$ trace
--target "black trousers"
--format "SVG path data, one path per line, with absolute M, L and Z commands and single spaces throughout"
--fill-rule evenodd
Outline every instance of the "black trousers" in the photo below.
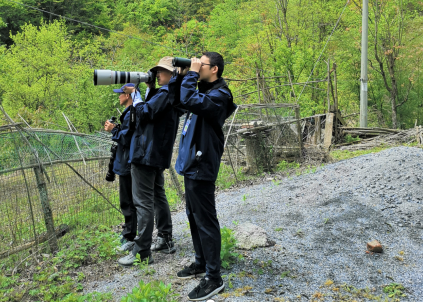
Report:
M 206 268 L 206 275 L 211 279 L 220 279 L 220 261 L 221 241 L 220 226 L 217 218 L 217 214 L 215 204 L 215 182 L 209 181 L 193 180 L 185 177 L 186 212 L 188 217 L 195 253 L 195 261 L 197 265 Z
M 119 176 L 119 191 L 120 207 L 123 214 L 125 222 L 125 226 L 121 234 L 129 241 L 133 241 L 136 236 L 137 230 L 137 221 L 136 208 L 135 208 L 132 196 L 132 183 L 131 174 L 123 176 Z
M 156 225 L 159 235 L 164 238 L 171 238 L 172 234 L 172 226 L 171 215 L 168 202 L 165 194 L 163 169 L 160 169 L 144 165 L 131 164 L 132 186 L 132 192 L 135 206 L 137 213 L 138 231 L 138 235 L 135 239 L 135 245 L 133 250 L 133 254 L 139 253 L 143 257 L 149 254 L 152 242 L 152 235 L 154 227 L 154 217 L 156 220 Z

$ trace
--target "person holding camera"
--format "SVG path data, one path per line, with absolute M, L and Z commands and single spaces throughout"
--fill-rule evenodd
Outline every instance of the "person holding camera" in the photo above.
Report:
M 130 156 L 133 199 L 137 211 L 138 229 L 138 235 L 135 239 L 135 246 L 130 254 L 118 260 L 119 265 L 131 266 L 137 258 L 137 252 L 140 256 L 141 261 L 147 261 L 150 265 L 154 261 L 150 251 L 158 251 L 166 253 L 174 253 L 176 249 L 172 240 L 172 226 L 171 215 L 164 187 L 164 169 L 169 169 L 181 111 L 172 106 L 173 101 L 169 93 L 168 85 L 172 77 L 173 70 L 172 57 L 163 57 L 151 71 L 156 74 L 158 85 L 162 86 L 157 90 L 151 88 L 145 102 L 136 106 L 136 122 L 135 131 L 131 141 Z M 154 217 L 158 231 L 157 241 L 152 245 L 152 236 L 154 225 Z M 125 89 L 128 93 L 134 89 Z
M 201 276 L 203 277 L 198 286 L 189 293 L 188 299 L 192 301 L 199 301 L 207 299 L 220 292 L 224 289 L 224 284 L 220 274 L 220 265 L 221 239 L 220 228 L 215 205 L 215 182 L 217 178 L 221 159 L 224 149 L 224 135 L 222 129 L 225 121 L 236 109 L 231 92 L 226 83 L 221 77 L 224 69 L 223 57 L 215 52 L 205 52 L 201 58 L 192 58 L 190 70 L 182 81 L 180 93 L 180 105 L 185 108 L 188 112 L 183 129 L 179 147 L 179 152 L 175 167 L 177 172 L 184 176 L 186 203 L 186 212 L 188 217 L 195 253 L 195 262 L 177 273 L 177 278 L 186 279 Z
M 120 251 L 127 251 L 132 249 L 135 243 L 134 241 L 137 231 L 137 223 L 136 208 L 135 208 L 132 196 L 132 183 L 130 165 L 128 162 L 129 158 L 130 143 L 132 138 L 133 132 L 130 128 L 130 114 L 134 103 L 133 98 L 137 102 L 141 102 L 141 98 L 139 92 L 135 91 L 133 95 L 125 93 L 123 89 L 126 86 L 124 86 L 119 89 L 114 89 L 114 93 L 119 93 L 119 101 L 120 105 L 125 106 L 125 109 L 120 117 L 120 125 L 112 122 L 109 120 L 105 122 L 104 129 L 107 131 L 112 133 L 112 140 L 117 143 L 115 158 L 113 164 L 113 168 L 112 172 L 119 175 L 119 191 L 120 207 L 124 216 L 125 223 L 124 228 L 121 234 L 121 245 L 119 248 Z M 109 181 L 114 181 L 114 175 L 109 175 L 109 172 L 105 179 Z M 128 86 L 135 88 L 135 84 L 125 84 Z

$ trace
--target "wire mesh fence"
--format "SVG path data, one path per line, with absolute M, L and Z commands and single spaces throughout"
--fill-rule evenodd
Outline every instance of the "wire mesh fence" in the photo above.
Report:
M 109 183 L 103 179 L 108 168 L 111 140 L 104 137 L 50 130 L 22 128 L 18 123 L 13 125 L 3 126 L 0 130 L 0 214 L 3 218 L 0 222 L 0 258 L 10 258 L 13 262 L 25 256 L 29 249 L 48 241 L 47 250 L 58 249 L 57 235 L 69 229 L 93 223 L 106 225 L 118 220 L 120 214 L 118 208 L 118 181 Z
M 253 174 L 272 171 L 278 162 L 285 159 L 299 158 L 301 156 L 302 148 L 301 126 L 299 106 L 294 104 L 256 104 L 240 105 L 230 121 L 229 119 L 224 128 L 226 135 L 225 150 L 227 151 L 223 158 L 224 162 L 232 165 L 235 171 L 240 167 L 244 167 L 244 171 Z
M 110 156 L 110 148 L 113 143 L 110 134 L 101 132 L 92 135 L 58 130 L 40 129 L 33 129 L 21 123 L 11 123 L 0 128 L 0 214 L 3 218 L 0 222 L 0 266 L 12 267 L 35 252 L 39 253 L 60 250 L 63 243 L 58 238 L 66 232 L 92 225 L 112 226 L 124 222 L 119 207 L 119 177 L 113 182 L 105 182 L 105 176 L 109 168 Z M 165 186 L 171 203 L 179 202 L 183 197 L 183 191 L 180 183 L 181 177 L 176 175 L 174 169 L 165 171 Z M 175 142 L 172 166 L 175 163 L 179 139 Z M 182 128 L 183 118 L 181 118 L 180 128 Z

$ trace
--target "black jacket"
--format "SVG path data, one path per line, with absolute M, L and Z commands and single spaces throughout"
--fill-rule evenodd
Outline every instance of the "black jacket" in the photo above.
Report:
M 183 132 L 180 141 L 179 152 L 175 167 L 176 171 L 180 174 L 191 179 L 198 180 L 215 181 L 218 175 L 221 159 L 224 149 L 224 136 L 222 128 L 226 119 L 234 112 L 237 107 L 233 102 L 233 98 L 231 93 L 224 80 L 221 78 L 212 83 L 202 82 L 198 83 L 198 90 L 196 89 L 199 76 L 196 72 L 191 71 L 183 78 L 180 93 L 180 100 L 181 104 L 188 112 L 184 125 Z
M 136 124 L 135 131 L 132 137 L 129 162 L 136 164 L 140 164 L 163 169 L 169 168 L 172 156 L 173 148 L 177 132 L 181 111 L 172 106 L 172 98 L 169 98 L 168 85 L 164 85 L 156 91 L 150 91 L 145 103 L 136 104 Z
M 117 143 L 117 148 L 116 155 L 113 167 L 113 172 L 121 176 L 130 175 L 130 164 L 128 163 L 129 157 L 130 145 L 132 137 L 133 132 L 129 130 L 130 111 L 132 105 L 126 108 L 120 117 L 121 125 L 112 129 L 112 140 Z

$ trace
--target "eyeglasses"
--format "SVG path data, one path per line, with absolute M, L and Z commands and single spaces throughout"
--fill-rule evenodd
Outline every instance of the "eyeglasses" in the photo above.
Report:
M 211 66 L 212 67 L 217 65 L 211 64 L 201 63 L 202 66 L 207 65 Z

